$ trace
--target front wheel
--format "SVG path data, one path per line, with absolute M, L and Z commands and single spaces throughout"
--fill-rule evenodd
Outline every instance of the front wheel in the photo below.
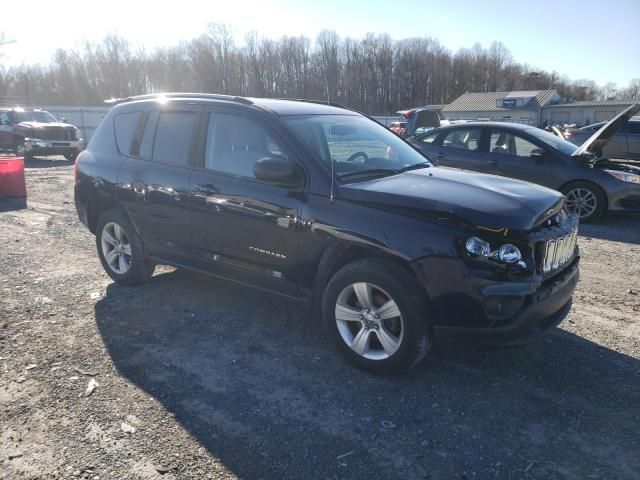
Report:
M 596 185 L 589 182 L 577 181 L 568 183 L 561 189 L 566 198 L 566 206 L 568 211 L 578 215 L 581 222 L 587 223 L 596 221 L 606 212 L 606 197 L 602 190 Z
M 383 373 L 406 370 L 418 364 L 428 354 L 432 339 L 424 298 L 415 285 L 415 279 L 402 267 L 391 261 L 380 259 L 366 259 L 349 264 L 337 272 L 328 283 L 323 296 L 323 318 L 334 341 L 347 360 L 358 368 L 374 373 Z
M 145 258 L 142 240 L 129 220 L 123 213 L 117 210 L 109 210 L 103 214 L 98 221 L 96 232 L 96 243 L 99 257 L 106 272 L 116 283 L 131 286 L 143 284 L 153 273 L 154 267 Z
M 19 141 L 14 147 L 14 152 L 16 156 L 24 158 L 25 160 L 29 160 L 32 159 L 32 154 L 28 151 L 27 150 L 25 145 L 23 141 Z

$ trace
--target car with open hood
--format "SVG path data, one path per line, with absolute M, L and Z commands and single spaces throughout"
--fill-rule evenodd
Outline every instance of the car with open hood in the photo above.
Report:
M 530 341 L 553 329 L 567 315 L 578 276 L 577 217 L 567 213 L 563 196 L 554 190 L 517 180 L 435 166 L 403 140 L 372 119 L 341 106 L 315 102 L 235 97 L 221 95 L 176 93 L 118 99 L 75 163 L 75 203 L 80 220 L 95 234 L 97 253 L 107 274 L 120 285 L 145 283 L 159 263 L 195 270 L 306 302 L 318 315 L 342 354 L 357 367 L 374 372 L 396 371 L 414 366 L 426 356 L 435 338 L 463 335 L 487 343 L 514 345 Z
M 0 149 L 13 151 L 16 155 L 29 159 L 36 156 L 62 155 L 69 160 L 73 160 L 84 146 L 81 130 L 63 120 L 59 120 L 48 111 L 39 109 L 14 107 L 0 108 Z
M 442 126 L 443 122 L 437 111 L 426 108 L 412 108 L 396 112 L 402 120 L 399 122 L 393 122 L 390 129 L 402 138 L 407 138 L 424 133 L 430 130 Z M 449 123 L 445 121 L 445 126 Z M 398 123 L 403 124 L 398 127 Z
M 539 184 L 559 191 L 566 195 L 568 211 L 579 215 L 582 222 L 595 221 L 607 212 L 640 212 L 640 165 L 607 157 L 603 152 L 604 147 L 640 108 L 640 103 L 631 106 L 595 131 L 579 147 L 561 137 L 531 126 L 494 122 L 471 122 L 438 128 L 409 139 L 415 147 L 440 165 L 515 178 Z
M 607 143 L 603 146 L 602 155 L 608 158 L 636 160 L 640 160 L 640 118 L 635 117 L 626 122 Z M 566 130 L 563 135 L 570 142 L 580 146 L 590 137 L 604 126 L 606 122 L 601 122 L 579 128 L 571 128 Z

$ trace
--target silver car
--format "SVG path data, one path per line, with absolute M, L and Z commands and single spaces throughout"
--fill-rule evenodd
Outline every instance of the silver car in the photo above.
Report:
M 636 118 L 628 121 L 608 142 L 603 149 L 603 156 L 616 159 L 633 159 L 640 160 L 640 119 Z M 567 130 L 563 135 L 567 140 L 576 145 L 582 145 L 590 137 L 604 126 L 606 122 L 601 122 L 576 129 Z

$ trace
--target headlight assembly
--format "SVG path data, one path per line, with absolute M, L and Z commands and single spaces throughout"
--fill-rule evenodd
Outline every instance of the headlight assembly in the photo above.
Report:
M 465 245 L 466 252 L 473 257 L 492 261 L 503 264 L 515 264 L 521 269 L 526 269 L 527 265 L 522 259 L 522 253 L 515 245 L 509 244 L 504 244 L 496 250 L 492 251 L 491 246 L 488 242 L 476 236 L 472 236 L 466 240 Z
M 614 170 L 605 170 L 605 171 L 619 180 L 630 183 L 640 184 L 640 175 L 631 173 Z

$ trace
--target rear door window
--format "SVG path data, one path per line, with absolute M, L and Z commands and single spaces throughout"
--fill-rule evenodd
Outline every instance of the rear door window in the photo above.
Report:
M 472 128 L 468 129 L 457 129 L 445 134 L 442 140 L 442 146 L 445 147 L 471 151 L 476 151 L 479 149 L 481 134 L 481 128 Z
M 196 116 L 195 112 L 169 111 L 160 113 L 158 120 L 153 147 L 153 159 L 165 163 L 180 166 L 187 166 L 195 124 Z
M 490 152 L 493 153 L 529 158 L 532 151 L 540 149 L 539 147 L 528 140 L 520 136 L 507 131 L 497 130 L 493 129 L 491 133 L 490 144 Z
M 140 143 L 139 156 L 143 158 L 151 158 L 153 151 L 153 147 L 159 114 L 159 111 L 155 110 L 150 112 L 148 116 L 143 134 Z
M 132 112 L 130 113 L 124 113 L 115 116 L 114 121 L 115 134 L 118 150 L 125 155 L 129 155 L 131 151 L 132 142 L 136 132 L 141 113 L 142 112 Z
M 421 138 L 420 141 L 421 143 L 430 144 L 435 144 L 435 140 L 437 137 L 439 132 L 435 132 L 427 135 Z

